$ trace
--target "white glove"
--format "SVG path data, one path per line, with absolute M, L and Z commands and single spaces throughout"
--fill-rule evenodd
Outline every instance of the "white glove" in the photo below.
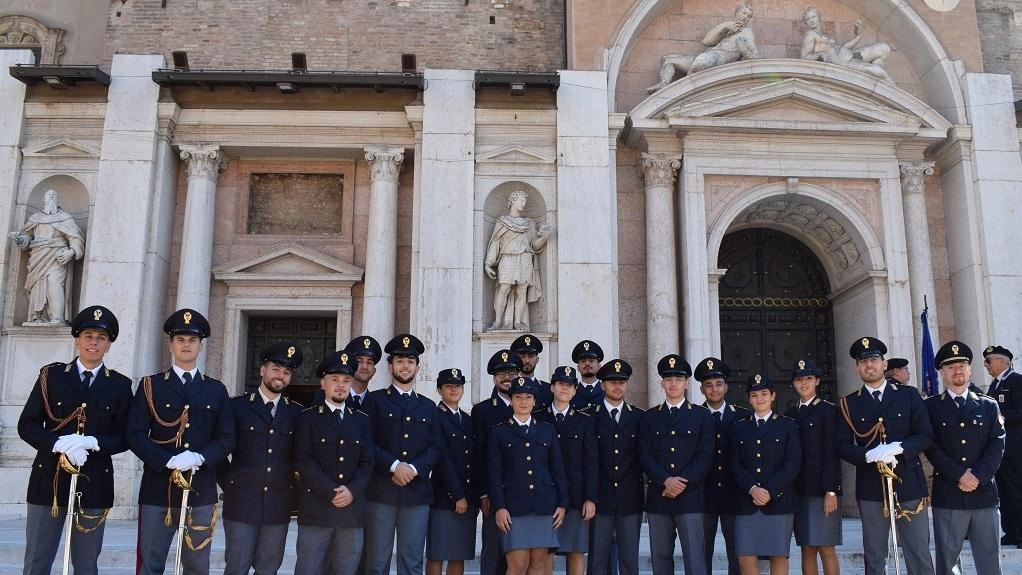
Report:
M 69 462 L 78 467 L 82 466 L 86 461 L 89 453 L 82 447 L 76 447 L 66 452 L 64 452 Z
M 98 451 L 99 447 L 97 438 L 93 436 L 79 436 L 78 442 L 81 446 L 90 451 Z
M 194 471 L 196 470 L 204 464 L 204 458 L 201 454 L 189 451 L 186 451 L 181 454 L 184 455 L 188 455 L 187 460 L 186 460 L 189 464 L 188 468 Z
M 72 449 L 77 446 L 76 434 L 71 434 L 69 435 L 65 435 L 58 437 L 52 449 L 52 453 L 63 453 L 65 454 Z
M 895 469 L 898 463 L 896 458 L 892 455 L 892 456 L 880 460 L 882 461 L 889 466 L 892 470 Z
M 169 469 L 175 469 L 183 471 L 190 470 L 195 471 L 204 463 L 204 459 L 200 454 L 189 451 L 185 451 L 174 456 L 167 462 L 166 467 Z
M 882 459 L 885 454 L 886 444 L 881 444 L 867 451 L 865 455 L 866 460 L 868 463 L 872 463 Z
M 166 468 L 173 470 L 181 470 L 181 471 L 189 469 L 189 465 L 186 464 L 185 459 L 185 452 L 175 455 L 170 458 L 166 464 Z
M 893 457 L 897 455 L 903 454 L 904 450 L 901 445 L 901 442 L 892 442 L 888 444 L 887 443 L 888 449 L 887 453 Z

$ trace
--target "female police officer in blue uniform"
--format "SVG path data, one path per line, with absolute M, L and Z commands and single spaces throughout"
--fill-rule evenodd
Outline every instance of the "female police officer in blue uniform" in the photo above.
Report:
M 738 488 L 737 492 L 735 548 L 742 575 L 758 575 L 757 556 L 769 556 L 771 575 L 784 575 L 788 573 L 788 558 L 793 527 L 793 517 L 798 508 L 794 484 L 801 462 L 801 450 L 795 421 L 772 412 L 772 404 L 776 397 L 771 380 L 766 376 L 757 374 L 750 377 L 747 389 L 749 402 L 754 412 L 751 416 L 735 423 L 731 447 L 731 466 Z
M 536 391 L 531 381 L 519 377 L 513 382 L 510 390 L 513 410 L 513 417 L 492 429 L 488 440 L 487 459 L 491 503 L 499 529 L 508 564 L 507 575 L 525 575 L 526 571 L 551 573 L 552 569 L 552 551 L 559 546 L 555 531 L 563 520 L 569 500 L 563 461 L 554 426 L 531 417 Z

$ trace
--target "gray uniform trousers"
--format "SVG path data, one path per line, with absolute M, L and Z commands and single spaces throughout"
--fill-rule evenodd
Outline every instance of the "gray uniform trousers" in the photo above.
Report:
M 24 575 L 49 575 L 62 539 L 67 507 L 59 507 L 57 517 L 52 517 L 50 506 L 28 504 L 26 523 L 26 544 L 23 571 Z M 72 525 L 71 548 L 71 564 L 76 575 L 96 575 L 98 571 L 97 563 L 99 554 L 102 548 L 105 525 L 105 523 L 89 533 L 80 533 Z M 101 515 L 102 509 L 84 509 L 85 513 L 92 516 Z M 83 523 L 84 528 L 92 527 L 92 523 Z
M 936 575 L 962 575 L 963 571 L 958 563 L 965 539 L 969 540 L 977 575 L 1001 575 L 1000 554 L 1000 513 L 996 507 L 968 510 L 950 509 L 933 507 L 934 532 L 936 551 Z
M 620 575 L 638 575 L 638 558 L 639 540 L 642 518 L 642 513 L 622 516 L 610 515 L 602 515 L 598 513 L 590 526 L 593 544 L 590 554 L 593 566 L 591 572 L 587 575 L 608 575 L 611 571 L 611 543 L 615 537 L 618 545 L 618 563 Z
M 676 534 L 681 542 L 685 575 L 707 575 L 704 556 L 704 536 L 703 513 L 690 513 L 670 515 L 647 513 L 652 570 L 654 575 L 672 575 L 676 573 L 674 556 L 675 544 Z
M 365 537 L 367 549 L 366 560 L 366 575 L 389 575 L 391 560 L 394 553 L 395 531 L 397 543 L 397 575 L 422 575 L 424 569 L 423 562 L 426 536 L 428 529 L 429 505 L 400 506 L 368 501 L 368 510 Z
M 362 555 L 364 540 L 364 533 L 362 527 L 340 528 L 298 525 L 297 558 L 294 575 L 356 575 Z
M 883 516 L 883 503 L 878 501 L 859 500 L 864 551 L 867 575 L 886 574 L 889 552 L 890 526 L 890 518 Z M 934 573 L 933 561 L 929 551 L 929 508 L 909 520 L 905 518 L 897 520 L 897 533 L 900 552 L 903 556 L 909 575 L 930 575 Z M 904 509 L 916 509 L 919 499 L 900 503 Z
M 225 536 L 225 564 L 224 575 L 249 575 L 251 569 L 256 575 L 273 575 L 277 573 L 283 561 L 289 524 L 273 525 L 255 525 L 224 519 L 223 523 Z
M 169 527 L 165 525 L 166 507 L 150 505 L 141 505 L 139 515 L 138 552 L 141 564 L 137 575 L 163 575 L 168 565 L 172 570 L 175 560 L 170 547 L 175 544 L 179 518 L 179 507 L 171 508 L 172 523 Z M 210 568 L 210 553 L 212 545 L 206 545 L 202 550 L 192 550 L 183 541 L 181 554 L 183 575 L 208 575 Z M 213 504 L 191 507 L 192 523 L 197 526 L 210 526 L 213 508 Z M 186 514 L 186 528 L 195 546 L 199 546 L 211 533 L 207 530 L 188 530 Z
M 707 573 L 713 573 L 712 566 L 718 519 L 725 544 L 726 554 L 728 562 L 728 575 L 739 575 L 738 562 L 734 547 L 735 543 L 735 515 L 720 515 L 709 513 L 703 514 L 704 522 L 704 559 Z

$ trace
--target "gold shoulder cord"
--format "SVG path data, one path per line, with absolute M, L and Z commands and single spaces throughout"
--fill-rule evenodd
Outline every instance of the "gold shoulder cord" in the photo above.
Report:
M 839 400 L 840 411 L 846 423 L 856 437 L 855 445 L 859 445 L 859 440 L 864 438 L 866 447 L 879 437 L 882 443 L 886 443 L 886 433 L 882 416 L 878 418 L 878 422 L 863 434 L 858 431 L 852 421 L 847 403 L 847 395 Z M 881 477 L 883 500 L 883 517 L 890 517 L 890 509 L 888 509 L 888 482 L 884 479 L 891 478 L 893 487 L 893 481 L 901 481 L 892 468 L 883 461 L 877 461 L 876 466 Z M 895 514 L 896 519 L 904 518 L 911 521 L 912 517 L 919 514 L 925 509 L 929 502 L 929 496 L 922 497 L 914 510 L 907 510 L 902 508 L 895 492 Z

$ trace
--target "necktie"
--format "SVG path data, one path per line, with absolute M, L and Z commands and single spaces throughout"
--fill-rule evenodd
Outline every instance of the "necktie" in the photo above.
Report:
M 524 435 L 528 436 L 529 427 L 528 425 L 522 424 L 520 427 Z
M 720 425 L 722 421 L 722 415 L 720 411 L 712 413 L 716 425 Z
M 762 428 L 764 424 L 765 419 L 758 419 L 757 417 L 757 426 L 758 428 Z
M 191 373 L 192 372 L 185 372 L 183 375 L 184 383 L 185 385 L 189 385 L 193 381 L 193 377 Z
M 956 403 L 959 408 L 964 408 L 965 404 L 965 398 L 960 396 L 954 398 L 955 403 Z
M 999 378 L 994 378 L 991 383 L 988 389 L 988 394 L 992 395 L 996 394 L 999 382 Z
M 557 423 L 562 423 L 564 419 L 564 414 L 562 413 L 557 413 L 555 417 L 556 417 Z
M 881 394 L 880 390 L 875 390 L 871 393 L 875 401 L 880 402 L 881 402 Z
M 337 413 L 339 422 L 343 423 L 344 417 L 344 410 L 343 405 L 342 407 L 337 409 L 336 412 Z
M 269 414 L 271 420 L 273 419 L 274 415 L 274 405 L 273 401 L 267 401 L 265 405 L 267 413 Z
M 669 408 L 670 414 L 673 417 L 677 415 L 678 411 L 678 407 L 674 406 L 673 406 Z
M 618 408 L 613 408 L 610 413 L 611 416 L 615 423 L 619 422 L 618 421 L 618 416 L 619 412 Z
M 354 394 L 350 397 L 351 407 L 354 409 L 359 409 L 361 404 L 361 395 Z
M 82 380 L 83 386 L 88 390 L 90 383 L 93 376 L 93 372 L 88 370 L 87 370 L 82 373 Z

